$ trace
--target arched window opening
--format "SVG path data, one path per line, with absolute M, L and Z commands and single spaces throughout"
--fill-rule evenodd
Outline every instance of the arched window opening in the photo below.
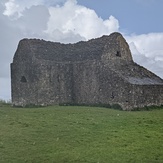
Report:
M 25 77 L 26 76 L 22 76 L 21 78 L 21 82 L 26 83 L 27 81 Z
M 121 55 L 120 51 L 117 51 L 116 55 L 117 57 L 121 57 Z

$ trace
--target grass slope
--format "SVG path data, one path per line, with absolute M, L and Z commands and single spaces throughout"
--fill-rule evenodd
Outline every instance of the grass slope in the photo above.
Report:
M 69 163 L 107 163 L 109 162 L 114 163 L 139 162 L 148 163 L 163 162 L 163 109 L 158 110 L 130 112 L 102 108 L 66 106 L 54 106 L 42 108 L 14 108 L 7 106 L 0 106 L 0 163 Z

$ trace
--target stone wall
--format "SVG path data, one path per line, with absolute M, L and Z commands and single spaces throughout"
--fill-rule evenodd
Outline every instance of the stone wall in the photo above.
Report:
M 114 33 L 109 36 L 104 36 L 100 38 L 91 40 L 87 42 L 81 42 L 74 44 L 64 44 L 49 42 L 43 40 L 31 39 L 25 39 L 20 41 L 11 66 L 12 97 L 12 103 L 17 106 L 36 105 L 69 104 L 91 105 L 114 104 L 119 104 L 125 110 L 131 110 L 136 107 L 142 107 L 152 105 L 159 105 L 163 104 L 163 80 L 154 74 L 133 62 L 131 53 L 128 45 L 120 33 Z

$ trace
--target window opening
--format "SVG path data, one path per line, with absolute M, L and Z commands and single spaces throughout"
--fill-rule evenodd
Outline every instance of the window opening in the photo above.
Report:
M 112 92 L 111 94 L 111 98 L 114 99 L 114 93 Z
M 120 51 L 117 51 L 116 55 L 117 57 L 121 57 L 121 55 Z
M 26 76 L 22 76 L 21 78 L 21 82 L 26 83 L 27 81 L 25 77 Z

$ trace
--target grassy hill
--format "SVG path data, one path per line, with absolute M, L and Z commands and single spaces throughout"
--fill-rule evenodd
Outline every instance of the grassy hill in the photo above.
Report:
M 114 163 L 139 162 L 148 163 L 163 162 L 163 108 L 147 111 L 139 111 L 129 112 L 97 107 L 62 106 L 54 106 L 38 108 L 13 108 L 8 105 L 1 105 L 0 110 L 0 163 L 54 163 L 107 163 L 109 162 Z

